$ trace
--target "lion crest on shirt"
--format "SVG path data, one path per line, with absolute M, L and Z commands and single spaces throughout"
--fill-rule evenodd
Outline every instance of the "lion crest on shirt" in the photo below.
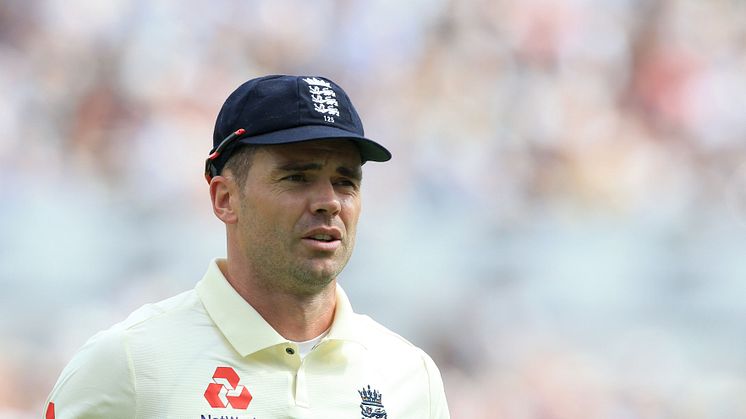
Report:
M 370 384 L 367 388 L 363 387 L 363 390 L 357 390 L 362 400 L 360 405 L 362 417 L 364 419 L 370 418 L 383 419 L 387 419 L 387 414 L 382 403 L 382 394 L 375 389 L 371 390 Z

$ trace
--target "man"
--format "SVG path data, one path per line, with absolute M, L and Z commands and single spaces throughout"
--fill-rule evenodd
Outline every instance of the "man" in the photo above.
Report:
M 382 146 L 364 137 L 361 120 L 345 92 L 332 81 L 318 77 L 269 76 L 247 81 L 229 96 L 217 117 L 212 148 L 205 167 L 214 214 L 226 225 L 227 258 L 214 260 L 195 289 L 137 310 L 124 321 L 90 339 L 65 369 L 49 397 L 45 418 L 314 418 L 323 419 L 346 418 L 449 418 L 441 377 L 430 356 L 367 317 L 354 313 L 337 279 L 352 254 L 360 206 L 361 165 L 367 161 L 388 161 L 392 155 Z

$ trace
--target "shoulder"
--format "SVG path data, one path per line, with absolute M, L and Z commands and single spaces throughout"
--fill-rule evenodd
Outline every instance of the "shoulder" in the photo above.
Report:
M 180 322 L 180 314 L 187 312 L 194 307 L 193 303 L 196 298 L 193 291 L 188 291 L 159 302 L 144 305 L 134 311 L 124 320 L 109 327 L 97 333 L 87 340 L 75 355 L 68 366 L 77 368 L 86 365 L 94 365 L 100 362 L 105 363 L 115 361 L 125 362 L 128 348 L 131 343 L 131 333 L 154 328 L 158 329 L 164 327 L 164 323 Z
M 126 331 L 152 327 L 156 327 L 164 322 L 179 322 L 183 317 L 185 321 L 192 315 L 198 314 L 201 305 L 195 291 L 190 290 L 155 303 L 146 304 L 134 311 L 123 321 L 112 326 L 109 330 L 113 333 L 121 333 Z
M 144 305 L 130 314 L 126 319 L 92 336 L 77 352 L 63 370 L 49 397 L 65 414 L 57 417 L 133 417 L 136 403 L 134 362 L 132 354 L 132 346 L 140 345 L 155 334 L 174 328 L 190 316 L 199 315 L 198 300 L 193 291 L 189 291 L 156 303 Z M 144 333 L 145 339 L 137 338 Z
M 73 369 L 77 370 L 86 367 L 90 368 L 100 363 L 107 365 L 126 365 L 128 347 L 130 343 L 130 334 L 134 331 L 156 327 L 161 323 L 175 320 L 179 313 L 190 309 L 193 291 L 189 291 L 156 303 L 146 304 L 132 312 L 126 319 L 108 328 L 97 333 L 87 340 L 74 356 L 68 365 L 66 369 Z
M 134 311 L 125 319 L 93 337 L 87 345 L 98 346 L 102 352 L 106 352 L 106 348 L 116 346 L 126 354 L 129 368 L 139 370 L 146 364 L 157 362 L 164 353 L 173 353 L 173 347 L 189 348 L 186 344 L 195 337 L 213 328 L 204 326 L 213 325 L 194 289 L 161 301 L 144 305 Z
M 376 368 L 380 373 L 394 377 L 400 387 L 404 383 L 409 383 L 427 395 L 429 418 L 449 418 L 448 409 L 441 374 L 433 359 L 422 349 L 400 335 L 365 315 L 356 314 L 356 320 L 361 332 L 361 342 L 367 349 L 367 353 L 371 360 L 375 360 Z
M 431 358 L 425 351 L 408 340 L 399 334 L 391 330 L 370 317 L 362 314 L 355 314 L 357 324 L 358 324 L 361 342 L 371 351 L 388 357 L 395 356 L 400 359 L 419 363 L 424 367 L 429 368 L 429 366 L 434 364 Z
M 126 417 L 134 415 L 135 396 L 134 391 L 134 383 L 122 328 L 111 327 L 94 335 L 78 350 L 62 371 L 47 400 L 55 404 L 58 418 Z

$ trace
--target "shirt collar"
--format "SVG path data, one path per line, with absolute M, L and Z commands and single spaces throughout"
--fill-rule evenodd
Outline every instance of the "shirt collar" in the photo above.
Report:
M 241 356 L 245 357 L 259 351 L 277 345 L 284 344 L 289 341 L 275 331 L 253 307 L 240 296 L 227 280 L 217 263 L 225 263 L 220 259 L 214 259 L 209 265 L 206 273 L 196 287 L 196 291 L 208 314 L 221 332 Z M 348 298 L 342 289 L 337 283 L 336 288 L 336 304 L 334 320 L 328 334 L 324 340 L 336 340 L 357 342 L 363 346 L 363 340 L 354 324 L 354 313 Z
M 361 335 L 361 328 L 359 324 L 356 324 L 356 317 L 360 316 L 354 312 L 347 296 L 341 286 L 337 282 L 336 289 L 336 303 L 334 319 L 328 334 L 324 340 L 334 340 L 354 342 L 359 344 L 365 347 L 365 340 L 363 335 Z

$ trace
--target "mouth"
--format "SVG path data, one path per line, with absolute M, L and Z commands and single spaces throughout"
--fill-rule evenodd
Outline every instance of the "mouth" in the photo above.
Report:
M 327 242 L 340 241 L 342 238 L 342 232 L 339 228 L 333 227 L 317 227 L 306 232 L 303 238 L 310 240 L 314 240 L 322 242 Z
M 327 252 L 330 251 L 334 251 L 341 246 L 341 232 L 335 229 L 323 229 L 323 231 L 315 230 L 317 231 L 312 231 L 307 235 L 302 238 L 306 245 L 315 250 Z
M 314 240 L 322 242 L 330 242 L 338 240 L 338 239 L 328 234 L 317 234 L 310 236 L 306 237 L 306 239 Z

